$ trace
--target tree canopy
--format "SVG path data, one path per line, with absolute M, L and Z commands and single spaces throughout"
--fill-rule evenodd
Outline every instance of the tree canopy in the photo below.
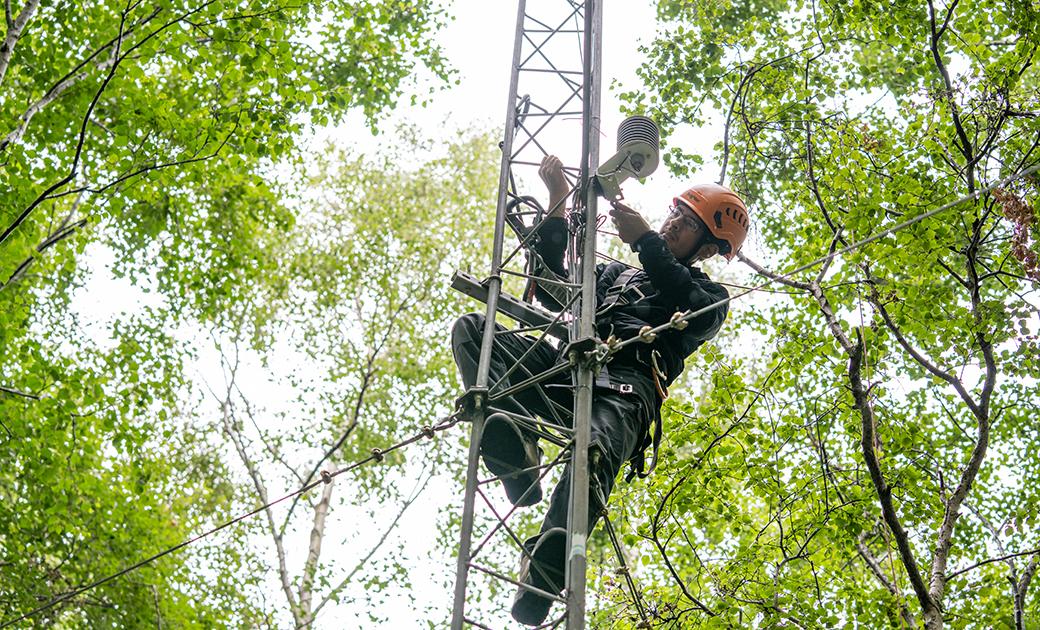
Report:
M 0 624 L 48 603 L 232 515 L 241 492 L 191 390 L 197 347 L 185 343 L 184 328 L 243 331 L 262 348 L 273 305 L 290 293 L 290 272 L 276 255 L 300 218 L 291 192 L 279 183 L 278 173 L 299 161 L 304 131 L 360 111 L 370 125 L 408 93 L 423 99 L 430 85 L 416 85 L 412 73 L 422 66 L 439 83 L 451 75 L 430 36 L 446 19 L 441 8 L 428 1 L 226 2 L 220 0 L 74 3 L 5 2 L 5 34 L 0 50 L 0 182 L 0 420 Z M 268 612 L 248 598 L 262 571 L 249 548 L 206 542 L 189 555 L 168 556 L 123 579 L 92 590 L 23 623 L 65 627 L 204 627 L 261 624 Z M 79 311 L 102 277 L 122 278 L 118 289 L 145 305 L 100 321 Z M 196 578 L 202 565 L 212 574 L 203 584 Z
M 649 570 L 659 618 L 691 627 L 765 626 L 826 627 L 1026 627 L 1037 606 L 1029 588 L 1037 566 L 1036 425 L 1040 366 L 1036 210 L 1040 187 L 1033 175 L 983 193 L 983 189 L 1038 163 L 1040 86 L 1035 66 L 1040 15 L 1032 3 L 961 2 L 882 5 L 856 2 L 687 2 L 663 0 L 657 4 L 662 27 L 640 72 L 644 87 L 624 95 L 633 108 L 659 117 L 671 147 L 665 160 L 675 174 L 725 181 L 748 198 L 755 232 L 744 263 L 783 292 L 734 311 L 727 326 L 765 351 L 748 357 L 735 339 L 709 356 L 692 359 L 701 367 L 704 396 L 670 407 L 666 465 L 632 514 L 635 540 L 650 541 Z M 964 196 L 968 201 L 789 279 L 783 273 Z M 714 148 L 691 143 L 689 132 L 715 121 L 722 132 Z M 709 156 L 721 172 L 703 172 Z

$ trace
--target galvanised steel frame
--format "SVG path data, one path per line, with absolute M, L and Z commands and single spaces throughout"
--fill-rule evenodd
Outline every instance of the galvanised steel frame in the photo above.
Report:
M 571 372 L 574 389 L 573 428 L 568 428 L 554 409 L 554 418 L 511 417 L 561 448 L 559 457 L 539 470 L 544 479 L 550 467 L 570 459 L 572 472 L 568 524 L 566 585 L 563 597 L 553 598 L 566 604 L 565 616 L 547 623 L 545 627 L 585 628 L 586 548 L 589 501 L 589 428 L 594 380 L 598 365 L 594 359 L 595 337 L 595 279 L 597 198 L 590 181 L 599 159 L 602 28 L 601 0 L 519 0 L 511 70 L 497 205 L 491 271 L 483 281 L 457 272 L 454 287 L 487 303 L 486 322 L 475 386 L 464 395 L 471 433 L 451 627 L 460 630 L 465 626 L 488 627 L 466 615 L 467 592 L 472 571 L 520 586 L 517 581 L 475 560 L 494 535 L 504 531 L 525 555 L 521 539 L 507 522 L 515 508 L 502 516 L 482 488 L 496 479 L 478 479 L 479 448 L 486 415 L 497 410 L 494 402 L 525 387 L 536 388 L 551 410 L 553 406 L 540 383 L 562 372 Z M 560 315 L 549 314 L 503 292 L 503 277 L 526 278 L 529 290 L 537 274 L 538 257 L 528 249 L 534 230 L 547 213 L 520 189 L 525 185 L 540 187 L 535 173 L 545 153 L 567 154 L 551 145 L 563 138 L 571 148 L 576 144 L 574 120 L 580 115 L 581 153 L 576 167 L 564 168 L 569 179 L 574 178 L 567 264 L 570 281 L 537 280 L 552 287 L 566 306 Z M 493 335 L 540 331 L 539 343 L 570 343 L 560 363 L 541 374 L 523 374 L 523 382 L 508 388 L 488 382 Z M 474 546 L 473 534 L 478 496 L 494 516 L 494 524 Z M 494 327 L 498 313 L 508 314 L 522 326 L 497 334 Z M 516 234 L 518 244 L 506 253 L 506 226 Z M 521 252 L 527 252 L 527 264 L 515 271 L 522 262 Z M 561 341 L 549 341 L 553 337 L 567 337 Z

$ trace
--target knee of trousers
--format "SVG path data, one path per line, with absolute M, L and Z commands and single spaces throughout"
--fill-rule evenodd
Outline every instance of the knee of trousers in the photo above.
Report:
M 453 349 L 457 352 L 460 347 L 467 342 L 471 342 L 475 344 L 479 347 L 483 332 L 485 320 L 485 316 L 480 313 L 467 313 L 456 320 L 453 325 L 451 336 Z

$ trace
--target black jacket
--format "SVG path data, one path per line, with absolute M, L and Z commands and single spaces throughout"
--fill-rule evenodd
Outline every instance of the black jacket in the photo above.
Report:
M 675 312 L 694 311 L 727 298 L 728 292 L 697 268 L 686 266 L 676 260 L 658 233 L 650 230 L 633 245 L 643 268 L 631 281 L 641 286 L 643 297 L 611 309 L 597 321 L 598 334 L 604 339 L 611 334 L 623 340 L 636 336 L 645 325 L 654 327 L 667 323 Z M 719 331 L 728 311 L 726 304 L 693 319 L 684 330 L 667 329 L 650 346 L 659 353 L 659 365 L 665 372 L 664 386 L 669 385 L 683 371 L 685 359 Z M 547 267 L 559 276 L 566 278 L 563 257 L 567 242 L 567 226 L 565 218 L 549 218 L 540 226 L 535 248 Z M 651 378 L 645 359 L 647 345 L 642 343 L 632 345 L 633 351 L 618 353 L 609 365 L 612 382 L 632 373 Z M 608 291 L 620 274 L 630 267 L 621 263 L 597 264 L 597 307 L 603 303 Z M 549 293 L 539 286 L 535 296 L 549 309 L 559 311 L 563 306 Z

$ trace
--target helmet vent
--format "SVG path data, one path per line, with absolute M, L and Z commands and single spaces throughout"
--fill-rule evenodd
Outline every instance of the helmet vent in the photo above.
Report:
M 714 220 L 716 227 L 721 229 L 723 225 L 722 220 L 722 212 L 717 210 L 714 216 Z M 728 207 L 727 210 L 728 212 Z

